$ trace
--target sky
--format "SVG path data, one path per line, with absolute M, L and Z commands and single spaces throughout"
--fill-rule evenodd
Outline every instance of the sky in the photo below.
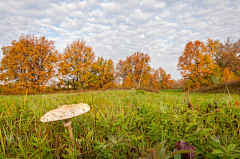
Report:
M 0 47 L 11 45 L 12 40 L 17 40 L 23 34 L 33 34 L 36 36 L 45 36 L 46 38 L 55 42 L 56 49 L 61 52 L 69 44 L 78 39 L 86 41 L 87 45 L 92 47 L 96 56 L 103 57 L 107 59 L 112 59 L 116 64 L 120 59 L 124 59 L 134 53 L 139 52 L 147 53 L 151 59 L 150 65 L 155 69 L 162 67 L 166 72 L 171 74 L 172 78 L 176 80 L 181 78 L 180 72 L 177 69 L 178 58 L 182 55 L 185 45 L 190 41 L 199 40 L 205 42 L 209 38 L 223 42 L 230 36 L 236 40 L 240 38 L 240 24 L 239 20 L 240 16 L 240 0 L 201 0 L 178 1 L 170 0 L 163 1 L 157 0 L 115 0 L 111 1 L 107 0 L 88 0 L 84 1 L 74 0 L 14 0 L 0 0 Z M 1 50 L 0 52 L 0 60 L 3 56 Z

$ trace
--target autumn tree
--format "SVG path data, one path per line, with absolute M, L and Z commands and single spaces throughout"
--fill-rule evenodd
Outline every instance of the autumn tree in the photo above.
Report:
M 221 71 L 218 65 L 216 64 L 213 69 L 212 73 L 211 74 L 212 79 L 211 80 L 213 84 L 220 84 L 222 81 L 222 77 L 221 79 L 222 75 Z
M 224 68 L 224 69 L 222 73 L 222 78 L 223 82 L 229 82 L 233 80 L 234 79 L 234 75 L 232 71 L 231 72 L 229 67 L 228 67 Z
M 147 54 L 142 53 L 138 52 L 136 52 L 132 55 L 127 57 L 124 61 L 122 60 L 119 61 L 116 67 L 117 71 L 117 74 L 121 77 L 123 81 L 123 85 L 128 86 L 134 87 L 142 85 L 144 85 L 144 84 L 149 77 L 150 71 L 151 73 L 151 68 L 149 64 L 150 60 L 150 56 Z
M 200 82 L 202 78 L 201 75 L 201 70 L 203 66 L 202 60 L 204 57 L 202 51 L 203 53 L 206 49 L 205 44 L 199 41 L 195 41 L 194 43 L 192 42 L 187 43 L 185 47 L 185 49 L 183 53 L 179 58 L 178 65 L 178 69 L 183 77 L 188 79 L 189 82 L 188 85 L 191 84 L 191 87 L 198 87 L 200 86 Z
M 112 60 L 111 59 L 107 60 L 102 57 L 98 57 L 97 61 L 93 63 L 91 70 L 92 74 L 92 78 L 91 76 L 92 82 L 92 87 L 96 88 L 100 88 L 100 89 L 104 88 L 105 89 L 109 87 L 113 86 L 113 82 L 115 77 L 114 74 L 114 65 Z
M 187 79 L 186 84 L 191 88 L 195 88 L 199 87 L 203 85 L 210 85 L 212 84 L 211 79 L 212 72 L 216 64 L 214 62 L 214 56 L 213 56 L 216 51 L 216 50 L 218 43 L 209 39 L 207 43 L 207 47 L 203 42 L 198 41 L 186 43 L 185 49 L 183 53 L 179 58 L 178 65 L 178 69 L 183 77 Z
M 235 75 L 240 76 L 240 38 L 239 40 L 234 42 L 233 39 L 234 38 L 228 38 L 225 43 L 220 43 L 219 50 L 220 51 L 216 54 L 215 55 L 215 60 L 219 66 L 221 70 L 221 72 L 226 72 L 226 70 L 230 71 L 235 74 Z
M 95 54 L 90 46 L 87 46 L 85 42 L 82 39 L 80 42 L 79 38 L 77 41 L 73 41 L 71 44 L 66 47 L 61 57 L 61 61 L 59 64 L 59 71 L 61 74 L 61 80 L 64 80 L 67 85 L 71 85 L 74 89 L 81 88 L 88 88 L 90 85 L 92 73 L 91 72 L 91 68 L 94 62 L 95 56 Z
M 179 88 L 177 89 L 184 88 L 185 80 L 184 78 L 180 78 L 182 79 L 174 80 L 173 81 L 173 85 L 172 83 L 173 87 L 174 88 Z
M 47 40 L 44 36 L 39 38 L 32 35 L 21 35 L 18 41 L 17 40 L 13 40 L 10 46 L 6 46 L 2 47 L 3 57 L 0 64 L 0 81 L 3 81 L 7 85 L 11 85 L 20 93 L 21 89 L 22 90 L 28 89 L 29 92 L 40 91 L 44 90 L 48 81 L 54 76 L 55 70 L 54 68 L 57 60 L 57 51 L 54 50 L 54 42 Z
M 151 77 L 152 79 L 151 81 L 152 87 L 160 89 L 168 89 L 172 87 L 171 85 L 173 82 L 172 78 L 171 80 L 171 75 L 166 73 L 164 69 L 163 71 L 163 68 L 159 67 L 161 68 L 159 68 L 155 70 L 153 70 L 153 73 Z
M 206 49 L 203 53 L 204 58 L 203 56 L 202 63 L 204 64 L 202 69 L 202 73 L 203 79 L 201 82 L 202 85 L 212 85 L 213 83 L 213 76 L 217 76 L 217 71 L 218 67 L 217 64 L 214 59 L 214 55 L 218 53 L 219 49 L 218 51 L 219 45 L 219 41 L 217 40 L 208 39 L 206 43 Z

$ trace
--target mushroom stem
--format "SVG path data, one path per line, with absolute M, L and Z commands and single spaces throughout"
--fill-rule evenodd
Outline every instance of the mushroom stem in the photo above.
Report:
M 73 142 L 73 138 L 72 125 L 71 127 L 72 121 L 69 121 L 67 118 L 64 123 L 63 121 L 64 127 L 67 127 L 68 129 L 71 142 Z

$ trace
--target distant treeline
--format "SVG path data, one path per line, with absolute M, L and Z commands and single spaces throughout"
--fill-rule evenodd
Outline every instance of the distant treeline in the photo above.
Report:
M 26 93 L 30 94 L 72 89 L 73 90 L 92 90 L 123 87 L 126 88 L 133 88 L 146 87 L 156 89 L 180 88 L 187 87 L 191 89 L 203 86 L 207 86 L 239 78 L 240 71 L 239 50 L 240 41 L 232 42 L 229 38 L 225 44 L 209 39 L 206 44 L 199 41 L 191 42 L 187 43 L 185 49 L 179 59 L 178 68 L 181 72 L 183 79 L 176 81 L 171 79 L 171 75 L 166 73 L 161 67 L 154 69 L 150 67 L 150 56 L 146 53 L 136 52 L 115 64 L 111 59 L 105 59 L 102 57 L 96 57 L 91 47 L 86 45 L 84 41 L 79 39 L 67 45 L 63 52 L 58 52 L 55 47 L 54 42 L 43 37 L 37 37 L 33 35 L 21 35 L 18 40 L 13 40 L 10 46 L 6 46 L 2 47 L 3 58 L 0 62 L 0 90 L 1 94 L 21 94 Z

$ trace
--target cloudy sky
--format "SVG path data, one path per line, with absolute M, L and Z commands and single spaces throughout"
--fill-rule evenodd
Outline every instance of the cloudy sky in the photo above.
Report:
M 33 34 L 37 36 L 45 36 L 49 39 L 55 41 L 56 49 L 62 51 L 66 45 L 79 38 L 84 40 L 88 45 L 92 47 L 96 55 L 109 59 L 110 58 L 116 62 L 121 59 L 123 59 L 137 51 L 149 54 L 151 58 L 151 67 L 156 68 L 161 67 L 175 79 L 180 79 L 181 77 L 176 65 L 179 58 L 187 42 L 191 41 L 200 40 L 205 42 L 209 38 L 215 39 L 224 42 L 227 37 L 234 37 L 236 41 L 240 36 L 240 24 L 239 20 L 240 14 L 240 2 L 237 0 L 205 0 L 201 1 L 195 0 L 183 1 L 165 0 L 167 1 L 153 0 L 121 0 L 117 1 L 101 0 L 88 0 L 84 1 L 74 0 L 40 0 L 0 0 L 0 47 L 10 45 L 12 40 L 17 40 L 21 34 Z M 0 60 L 2 57 L 2 53 L 0 53 Z

